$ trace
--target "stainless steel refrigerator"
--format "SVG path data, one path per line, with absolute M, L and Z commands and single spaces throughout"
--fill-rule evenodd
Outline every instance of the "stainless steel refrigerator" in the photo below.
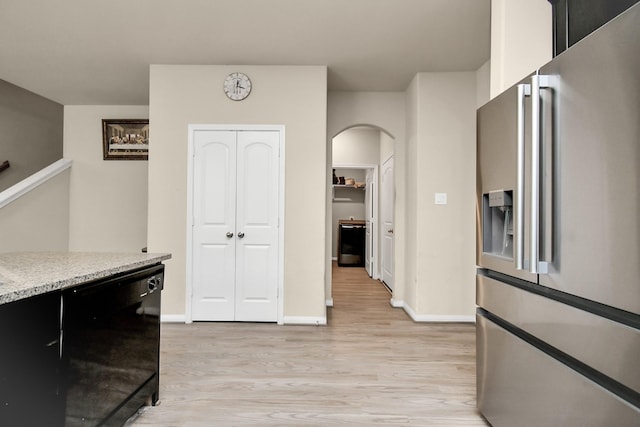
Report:
M 477 398 L 479 410 L 494 427 L 509 426 L 640 426 L 640 3 L 571 47 L 534 73 L 478 110 L 477 249 Z

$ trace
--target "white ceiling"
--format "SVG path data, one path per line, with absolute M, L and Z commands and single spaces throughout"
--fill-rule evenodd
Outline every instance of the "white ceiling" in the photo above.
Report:
M 147 105 L 149 101 L 149 64 L 327 65 L 329 90 L 370 91 L 404 91 L 417 71 L 469 71 L 478 69 L 490 56 L 490 0 L 0 0 L 0 78 L 66 105 L 85 104 L 108 105 Z

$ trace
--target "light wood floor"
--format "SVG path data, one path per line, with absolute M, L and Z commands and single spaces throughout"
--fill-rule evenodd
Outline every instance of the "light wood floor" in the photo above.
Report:
M 333 278 L 334 307 L 328 310 L 328 326 L 278 326 L 274 324 L 226 323 L 162 324 L 160 406 L 145 408 L 129 426 L 313 426 L 335 425 L 488 426 L 475 408 L 475 327 L 470 324 L 436 324 L 414 323 L 402 310 L 389 306 L 390 293 L 379 282 L 370 280 L 362 268 L 340 268 L 334 265 Z

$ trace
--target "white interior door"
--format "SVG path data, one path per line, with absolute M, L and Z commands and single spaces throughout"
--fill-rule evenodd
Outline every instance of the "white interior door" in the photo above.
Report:
M 381 201 L 380 214 L 382 227 L 381 236 L 382 243 L 381 248 L 381 260 L 382 280 L 389 288 L 393 290 L 393 276 L 394 226 L 394 203 L 395 199 L 394 180 L 394 160 L 392 156 L 382 164 L 381 179 Z
M 199 131 L 194 136 L 193 193 L 193 261 L 192 316 L 194 320 L 220 321 L 234 320 L 235 304 L 236 212 L 236 132 L 208 131 Z
M 378 189 L 374 189 L 374 184 L 373 175 L 374 171 L 370 169 L 371 170 L 367 170 L 365 190 L 365 218 L 366 222 L 365 247 L 365 268 L 369 276 L 373 276 L 374 251 L 373 250 L 373 227 L 375 226 L 374 219 L 374 209 L 373 204 L 374 200 L 373 193 Z
M 238 137 L 237 199 L 236 298 L 236 309 L 235 320 L 246 321 L 277 321 L 278 242 L 279 138 L 279 132 L 239 132 Z
M 193 225 L 192 320 L 219 321 L 277 321 L 278 304 L 279 186 L 279 131 L 213 131 L 203 130 L 194 132 L 193 191 Z

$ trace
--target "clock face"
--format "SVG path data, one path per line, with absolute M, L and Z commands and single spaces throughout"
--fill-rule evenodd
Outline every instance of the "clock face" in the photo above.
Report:
M 251 88 L 251 82 L 249 78 L 245 73 L 235 72 L 230 74 L 225 78 L 224 85 L 224 91 L 228 98 L 235 101 L 239 101 L 244 99 L 250 94 Z

